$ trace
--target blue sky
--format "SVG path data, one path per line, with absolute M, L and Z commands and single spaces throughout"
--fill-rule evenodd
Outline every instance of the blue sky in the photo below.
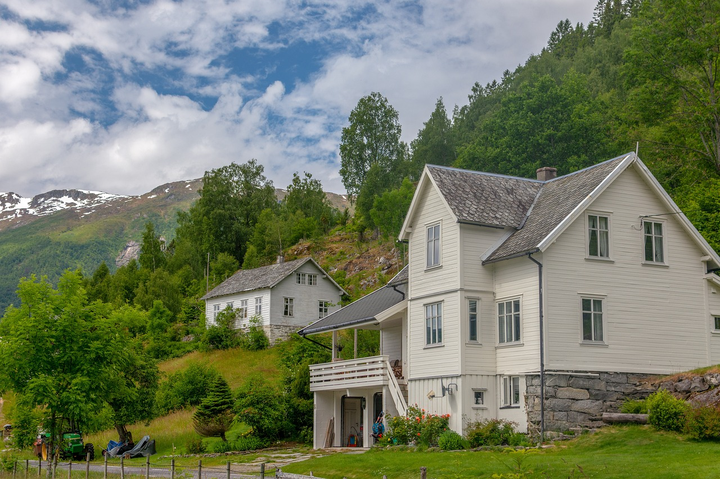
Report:
M 429 116 L 441 95 L 448 109 L 466 103 L 472 84 L 492 81 L 542 49 L 559 20 L 589 23 L 596 3 L 586 0 L 507 0 L 428 1 L 194 0 L 0 0 L 0 191 L 30 196 L 53 189 L 78 188 L 121 194 L 141 194 L 163 183 L 201 177 L 207 169 L 257 158 L 276 187 L 287 187 L 294 171 L 312 173 L 328 191 L 344 192 L 339 173 L 338 144 L 350 111 L 361 97 L 377 90 L 399 111 L 404 140 L 410 143 Z

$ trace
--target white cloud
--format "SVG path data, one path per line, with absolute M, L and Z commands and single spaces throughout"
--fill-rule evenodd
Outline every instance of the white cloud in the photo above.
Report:
M 414 4 L 381 1 L 361 3 L 349 0 L 334 2 L 245 0 L 222 2 L 210 0 L 178 2 L 157 0 L 121 10 L 80 0 L 3 0 L 12 17 L 0 21 L 0 191 L 14 190 L 26 195 L 57 187 L 92 189 L 124 194 L 140 194 L 162 183 L 201 176 L 206 169 L 256 158 L 266 166 L 266 174 L 282 188 L 290 182 L 293 171 L 310 171 L 329 191 L 342 191 L 336 154 L 342 126 L 360 97 L 374 91 L 382 92 L 399 112 L 406 142 L 412 140 L 429 116 L 438 97 L 443 96 L 448 110 L 455 104 L 465 104 L 473 82 L 487 83 L 541 50 L 558 21 L 567 18 L 588 23 L 593 7 L 583 0 L 517 0 L 512 2 L 478 1 L 452 2 L 428 0 Z M 302 41 L 334 46 L 326 50 L 319 69 L 295 84 L 281 82 L 270 64 L 264 73 L 257 68 L 265 52 L 281 51 L 289 43 Z M 80 72 L 63 62 L 69 52 L 80 53 L 87 67 Z M 255 57 L 232 60 L 227 56 L 244 47 L 254 47 Z M 24 22 L 45 22 L 51 29 L 29 29 Z

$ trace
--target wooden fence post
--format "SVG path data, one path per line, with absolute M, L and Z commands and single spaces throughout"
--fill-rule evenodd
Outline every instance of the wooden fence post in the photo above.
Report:
M 421 474 L 421 479 L 426 479 L 427 469 L 424 465 L 420 470 Z
M 121 456 L 120 468 L 121 478 L 121 479 L 125 479 L 124 462 L 124 456 Z
M 26 459 L 25 462 L 25 471 L 24 475 L 25 479 L 27 479 L 28 475 L 29 467 L 29 460 Z
M 107 471 L 108 455 L 106 452 L 103 457 L 104 457 L 104 471 L 103 478 L 106 479 L 107 479 Z
M 17 470 L 17 460 L 14 460 L 13 465 L 13 472 L 12 470 L 13 479 L 15 479 Z
M 175 462 L 174 458 L 172 459 L 171 460 L 171 479 L 174 479 L 175 477 Z
M 39 457 L 38 462 L 38 477 L 42 476 L 41 475 L 42 465 L 42 457 Z
M 199 460 L 198 463 L 198 479 L 202 479 L 202 460 Z
M 146 479 L 149 479 L 150 475 L 150 463 L 149 456 L 146 456 L 146 473 L 145 475 Z
M 90 459 L 90 455 L 89 451 L 86 455 L 86 462 L 85 479 L 89 479 L 89 475 Z
M 68 465 L 68 479 L 71 479 L 72 469 L 72 460 L 69 460 Z
M 265 475 L 265 464 L 263 461 L 260 466 L 260 479 L 264 479 Z
M 230 461 L 227 461 L 227 479 L 230 479 L 231 475 L 231 470 Z

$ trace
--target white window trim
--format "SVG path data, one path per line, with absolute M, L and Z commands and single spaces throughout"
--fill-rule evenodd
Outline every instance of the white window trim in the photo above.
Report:
M 608 307 L 607 296 L 606 294 L 586 293 L 579 292 L 578 295 L 579 341 L 581 345 L 596 346 L 608 346 L 608 332 L 607 323 Z M 582 300 L 584 299 L 597 300 L 601 300 L 603 309 L 602 312 L 602 328 L 603 340 L 599 341 L 595 340 L 585 340 L 583 333 L 583 309 Z
M 423 304 L 423 315 L 424 319 L 423 328 L 424 344 L 425 348 L 431 348 L 444 346 L 444 325 L 444 301 L 438 301 L 434 302 Z M 440 321 L 440 328 L 435 328 L 436 332 L 439 329 L 441 337 L 441 341 L 432 342 L 428 342 L 427 331 L 427 307 L 431 307 L 434 305 L 438 305 L 440 308 L 440 314 L 436 317 L 439 317 Z
M 710 314 L 711 318 L 711 332 L 714 334 L 720 335 L 720 328 L 716 327 L 717 322 L 720 321 L 720 313 L 716 314 L 712 313 Z
M 326 317 L 330 314 L 330 306 L 331 302 L 327 300 L 318 300 L 318 319 L 322 319 Z M 323 308 L 323 302 L 324 304 L 324 315 L 320 315 Z
M 443 240 L 444 234 L 443 229 L 442 220 L 438 220 L 440 221 L 435 221 L 425 224 L 424 235 L 423 242 L 424 240 L 425 266 L 425 271 L 436 269 L 442 267 L 443 257 Z M 436 259 L 436 263 L 428 266 L 428 230 L 434 226 L 439 226 L 438 255 Z
M 294 298 L 292 297 L 283 297 L 283 316 L 286 317 L 294 317 Z
M 523 306 L 522 295 L 497 299 L 495 300 L 494 319 L 496 331 L 495 339 L 496 341 L 496 347 L 500 348 L 516 346 L 522 346 L 524 338 L 523 329 L 524 329 Z M 515 301 L 516 300 L 520 301 L 519 302 L 520 325 L 519 323 L 520 336 L 519 340 L 500 342 L 500 336 L 498 312 L 498 304 Z
M 255 297 L 255 316 L 262 316 L 263 296 L 258 296 L 260 297 Z
M 246 299 L 242 299 L 244 300 L 240 300 L 240 306 L 238 309 L 238 317 L 241 319 L 247 319 L 248 315 L 248 300 Z
M 659 219 L 652 217 L 654 218 L 642 218 L 640 231 L 641 235 L 641 263 L 644 265 L 664 267 L 669 267 L 669 257 L 667 221 L 664 219 Z M 663 254 L 663 262 L 650 261 L 645 259 L 645 222 L 657 223 L 662 224 Z
M 500 387 L 501 399 L 500 403 L 501 405 L 500 409 L 520 408 L 522 400 L 520 375 L 505 375 L 500 378 Z M 518 402 L 513 402 L 514 396 L 514 386 L 513 388 L 514 379 L 517 379 Z M 506 389 L 506 380 L 508 386 Z
M 591 211 L 587 211 L 585 215 L 585 256 L 586 260 L 606 262 L 614 262 L 613 257 L 614 248 L 613 243 L 613 235 L 612 212 L 604 211 L 598 211 L 595 210 Z M 590 242 L 589 221 L 589 215 L 605 217 L 608 219 L 608 244 L 609 254 L 607 257 L 595 256 L 591 256 L 589 249 Z
M 217 317 L 217 315 L 220 311 L 220 303 L 217 303 L 213 305 L 213 321 L 215 321 Z
M 480 326 L 481 320 L 481 298 L 474 296 L 469 296 L 465 298 L 466 312 L 467 315 L 465 323 L 467 326 L 467 344 L 474 345 L 481 345 L 481 330 Z M 476 304 L 476 339 L 470 339 L 470 302 L 475 300 Z
M 487 388 L 472 388 L 471 409 L 488 409 L 486 404 L 487 396 Z M 480 405 L 475 402 L 475 393 L 479 392 L 482 393 L 483 401 Z

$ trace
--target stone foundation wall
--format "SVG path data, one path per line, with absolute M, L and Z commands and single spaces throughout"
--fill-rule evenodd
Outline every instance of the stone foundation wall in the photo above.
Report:
M 270 344 L 274 344 L 275 342 L 289 339 L 292 334 L 296 332 L 300 328 L 296 326 L 268 325 L 264 325 L 263 329 L 270 342 Z
M 577 428 L 596 428 L 604 425 L 601 418 L 603 412 L 619 412 L 620 407 L 626 399 L 643 399 L 655 391 L 658 387 L 652 383 L 659 376 L 627 373 L 546 373 L 545 378 L 545 431 L 565 431 Z M 540 432 L 540 375 L 528 375 L 526 379 L 526 398 L 529 433 Z

